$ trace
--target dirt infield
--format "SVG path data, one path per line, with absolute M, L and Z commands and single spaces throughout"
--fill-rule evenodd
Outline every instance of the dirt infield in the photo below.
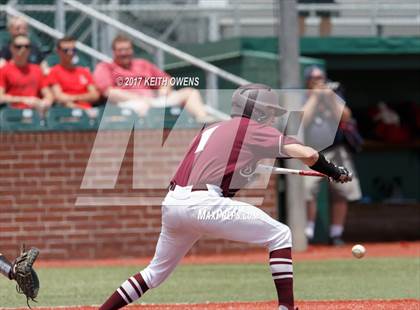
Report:
M 346 301 L 299 301 L 295 303 L 299 308 L 299 310 L 420 310 L 420 300 L 406 299 L 404 300 L 393 300 L 389 301 L 383 300 Z M 134 310 L 275 310 L 277 303 L 274 301 L 269 301 L 267 302 L 242 302 L 220 303 L 192 304 L 178 304 L 156 305 L 136 305 L 128 306 L 127 309 Z M 62 310 L 66 309 L 71 310 L 90 310 L 97 309 L 97 307 L 57 307 L 55 308 L 35 308 L 38 310 Z M 14 310 L 24 310 L 27 308 L 17 308 Z
M 264 250 L 257 251 L 226 254 L 210 255 L 189 255 L 183 259 L 182 264 L 215 264 L 238 263 L 265 263 L 267 260 L 267 252 Z M 420 241 L 415 242 L 372 243 L 364 244 L 367 250 L 366 257 L 420 257 Z M 89 260 L 77 260 L 39 261 L 38 267 L 81 267 L 104 266 L 130 266 L 147 265 L 151 260 L 150 256 L 145 258 L 115 259 Z M 293 253 L 294 261 L 320 260 L 335 259 L 352 259 L 351 251 L 352 243 L 342 247 L 318 246 L 309 246 L 308 251 Z

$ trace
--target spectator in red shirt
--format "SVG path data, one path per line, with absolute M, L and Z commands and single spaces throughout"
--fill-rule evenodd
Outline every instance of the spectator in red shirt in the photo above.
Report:
M 93 104 L 98 101 L 100 95 L 93 81 L 93 78 L 88 68 L 73 65 L 73 58 L 76 53 L 76 42 L 74 38 L 69 37 L 65 37 L 57 41 L 56 50 L 60 60 L 60 63 L 52 67 L 48 77 L 56 102 L 66 107 L 84 109 L 90 117 L 95 117 L 97 113 L 97 110 L 93 108 Z
M 158 68 L 147 60 L 134 58 L 134 54 L 132 42 L 129 38 L 119 34 L 112 42 L 113 56 L 114 59 L 112 63 L 102 62 L 97 65 L 94 74 L 94 79 L 97 86 L 103 95 L 113 102 L 120 106 L 127 107 L 132 109 L 142 116 L 146 115 L 150 107 L 158 107 L 179 105 L 184 107 L 195 117 L 198 122 L 211 122 L 215 119 L 207 114 L 202 98 L 199 91 L 189 87 L 176 90 L 172 90 L 170 86 L 161 84 L 154 86 L 146 83 L 146 79 L 151 78 L 171 78 L 168 74 Z
M 47 85 L 46 77 L 42 73 L 41 69 L 39 65 L 29 63 L 28 59 L 30 52 L 31 43 L 28 36 L 20 35 L 13 38 L 10 48 L 12 54 L 12 58 L 0 71 L 0 102 L 10 104 L 11 107 L 20 109 L 31 108 L 37 109 L 42 115 L 51 105 L 53 100 L 53 96 Z

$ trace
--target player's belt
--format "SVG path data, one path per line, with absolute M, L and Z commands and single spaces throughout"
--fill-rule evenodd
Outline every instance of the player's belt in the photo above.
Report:
M 193 186 L 191 190 L 192 191 L 206 191 L 208 190 L 206 185 L 201 185 L 203 186 Z M 176 189 L 175 188 L 177 184 L 173 181 L 172 181 L 168 187 L 168 190 L 172 191 Z
M 221 191 L 220 187 L 213 185 L 207 184 L 205 185 L 198 185 L 192 186 L 191 191 L 207 191 L 211 190 L 213 191 L 220 192 L 221 194 L 222 190 Z M 174 191 L 177 185 L 176 183 L 172 181 L 168 187 L 168 190 L 173 191 Z
M 174 182 L 170 182 L 169 187 L 168 185 L 168 190 L 173 191 L 175 189 L 176 185 L 176 183 Z

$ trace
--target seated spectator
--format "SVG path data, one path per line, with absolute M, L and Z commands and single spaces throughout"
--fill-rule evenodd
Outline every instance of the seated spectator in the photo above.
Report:
M 33 108 L 39 111 L 43 115 L 46 110 L 51 106 L 53 99 L 52 93 L 47 86 L 47 82 L 45 77 L 42 73 L 40 66 L 36 64 L 32 64 L 28 62 L 31 46 L 29 38 L 23 35 L 19 35 L 13 38 L 10 48 L 12 53 L 12 58 L 5 66 L 0 69 L 0 102 L 9 104 L 13 108 L 23 109 L 28 108 Z
M 198 90 L 191 88 L 184 88 L 177 90 L 172 90 L 170 86 L 161 85 L 153 87 L 145 83 L 145 79 L 150 77 L 163 78 L 169 78 L 170 76 L 145 59 L 135 59 L 132 42 L 128 37 L 119 35 L 112 41 L 113 57 L 113 63 L 102 62 L 97 65 L 94 74 L 95 83 L 103 95 L 112 102 L 117 104 L 121 107 L 125 107 L 130 108 L 135 111 L 141 116 L 145 116 L 151 107 L 164 106 L 171 106 L 178 105 L 183 106 L 195 117 L 196 121 L 202 123 L 215 121 L 215 119 L 207 114 L 202 98 Z
M 98 91 L 93 81 L 93 78 L 88 68 L 73 65 L 73 60 L 76 53 L 76 42 L 74 38 L 69 37 L 65 37 L 57 41 L 56 49 L 60 63 L 52 67 L 48 79 L 50 85 L 56 102 L 66 107 L 84 109 L 90 117 L 95 117 L 97 114 L 97 110 L 93 108 L 93 104 L 97 102 L 100 96 Z
M 23 35 L 29 37 L 29 34 L 27 22 L 21 17 L 11 17 L 8 21 L 8 29 L 10 36 L 10 40 L 0 51 L 0 67 L 4 65 L 8 61 L 12 58 L 12 53 L 10 47 L 10 43 L 15 37 L 19 35 Z M 28 62 L 41 65 L 41 67 L 44 73 L 48 72 L 48 65 L 46 61 L 44 61 L 44 55 L 34 43 L 31 46 Z

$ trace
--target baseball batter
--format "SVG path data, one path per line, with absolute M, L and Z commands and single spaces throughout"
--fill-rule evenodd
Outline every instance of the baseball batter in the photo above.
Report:
M 351 174 L 343 167 L 338 167 L 325 159 L 323 155 L 291 138 L 284 135 L 272 126 L 276 118 L 286 112 L 279 105 L 278 95 L 269 87 L 261 84 L 250 84 L 238 88 L 233 94 L 231 120 L 211 125 L 200 132 L 194 139 L 170 183 L 169 191 L 162 204 L 162 227 L 155 254 L 151 262 L 145 269 L 131 277 L 118 288 L 99 309 L 105 310 L 118 309 L 140 298 L 147 290 L 158 287 L 172 272 L 194 243 L 204 235 L 260 245 L 268 248 L 270 268 L 277 292 L 280 310 L 294 310 L 293 283 L 293 271 L 291 251 L 292 241 L 290 229 L 285 225 L 275 220 L 260 209 L 246 203 L 233 200 L 234 194 L 248 183 L 253 170 L 260 159 L 282 157 L 297 158 L 314 170 L 325 174 L 335 181 L 344 183 L 351 180 Z

